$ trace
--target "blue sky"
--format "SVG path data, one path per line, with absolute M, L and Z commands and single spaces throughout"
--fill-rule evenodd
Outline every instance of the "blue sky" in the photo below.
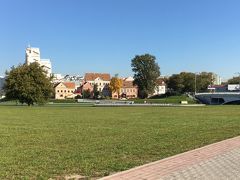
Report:
M 54 73 L 71 74 L 78 74 L 82 75 L 86 72 L 107 72 L 124 76 L 132 75 L 131 68 L 131 59 L 137 54 L 142 54 L 149 53 L 156 56 L 161 69 L 161 74 L 168 75 L 185 71 L 199 72 L 200 71 L 212 71 L 217 73 L 226 78 L 230 77 L 240 70 L 240 0 L 138 0 L 43 0 L 39 1 L 25 0 L 0 0 L 0 75 L 4 74 L 5 70 L 12 66 L 24 62 L 24 50 L 30 42 L 32 47 L 40 47 L 42 58 L 50 58 L 52 61 Z

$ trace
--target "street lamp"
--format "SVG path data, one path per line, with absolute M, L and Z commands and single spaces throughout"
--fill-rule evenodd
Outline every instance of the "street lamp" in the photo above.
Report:
M 200 73 L 196 72 L 195 72 L 195 95 L 197 92 L 197 75 Z

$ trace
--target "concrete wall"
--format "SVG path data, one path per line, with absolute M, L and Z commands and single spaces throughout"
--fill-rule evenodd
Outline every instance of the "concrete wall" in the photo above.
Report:
M 201 102 L 205 104 L 213 105 L 228 104 L 228 103 L 240 101 L 240 93 L 199 93 L 194 96 Z

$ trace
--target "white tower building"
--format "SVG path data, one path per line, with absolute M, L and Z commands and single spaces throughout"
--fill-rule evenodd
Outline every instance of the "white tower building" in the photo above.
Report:
M 52 73 L 52 68 L 51 61 L 48 59 L 41 59 L 40 56 L 40 50 L 39 48 L 35 48 L 30 47 L 26 48 L 26 56 L 25 58 L 26 64 L 30 65 L 28 64 L 35 62 L 36 62 L 40 64 L 47 73 L 47 74 L 49 77 Z

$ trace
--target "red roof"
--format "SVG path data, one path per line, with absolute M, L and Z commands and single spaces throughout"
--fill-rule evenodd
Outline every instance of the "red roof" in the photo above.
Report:
M 137 86 L 133 84 L 133 81 L 125 81 L 124 79 L 122 86 L 122 88 L 137 88 Z
M 63 83 L 67 88 L 71 89 L 75 89 L 75 83 L 71 82 L 63 82 Z
M 86 73 L 85 76 L 85 81 L 93 81 L 97 78 L 100 78 L 105 81 L 110 81 L 111 77 L 110 78 L 110 74 L 106 73 Z
M 156 83 L 161 86 L 161 85 L 165 85 L 165 84 L 164 80 L 159 78 L 160 79 L 157 79 Z

